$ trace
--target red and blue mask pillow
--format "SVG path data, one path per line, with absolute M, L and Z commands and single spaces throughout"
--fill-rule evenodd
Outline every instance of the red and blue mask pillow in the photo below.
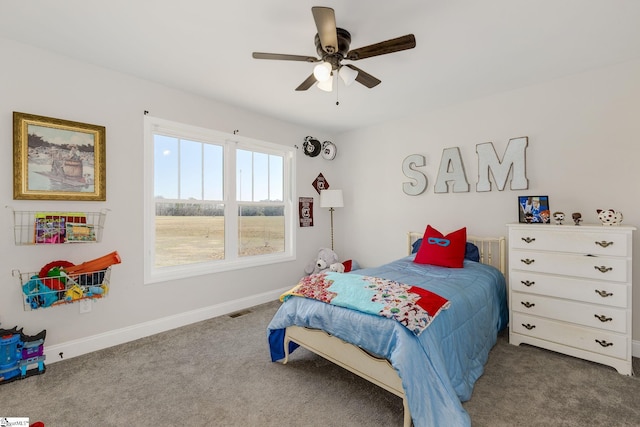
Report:
M 467 240 L 466 227 L 460 229 L 444 235 L 439 231 L 429 225 L 426 229 L 413 262 L 420 264 L 427 264 L 452 268 L 462 268 L 467 250 Z M 471 244 L 472 248 L 475 248 L 477 254 L 477 248 Z

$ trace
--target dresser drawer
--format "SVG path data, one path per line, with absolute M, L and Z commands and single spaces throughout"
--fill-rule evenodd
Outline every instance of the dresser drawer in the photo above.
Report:
M 512 250 L 509 254 L 512 269 L 536 272 L 552 272 L 553 274 L 582 277 L 584 278 L 620 282 L 625 282 L 629 281 L 628 272 L 630 268 L 628 259 L 568 254 L 560 253 L 527 251 L 523 250 Z
M 510 285 L 512 291 L 544 295 L 596 304 L 626 308 L 628 301 L 628 295 L 629 285 L 620 283 L 592 281 L 561 276 L 513 270 L 510 274 Z
M 630 325 L 627 325 L 627 321 L 626 310 L 612 307 L 587 304 L 573 301 L 517 292 L 513 292 L 511 296 L 511 303 L 513 311 L 577 324 L 610 331 L 625 333 Z
M 565 252 L 599 255 L 616 256 L 626 256 L 630 253 L 631 237 L 630 233 L 611 231 L 600 231 L 585 229 L 578 232 L 571 226 L 557 226 L 546 230 L 544 225 L 540 225 L 533 228 L 514 228 L 510 230 L 509 238 L 511 248 Z M 570 228 L 563 232 L 563 227 Z
M 621 359 L 626 359 L 628 342 L 627 336 L 566 323 L 562 323 L 547 319 L 539 318 L 520 313 L 514 312 L 512 321 L 510 326 L 513 332 L 523 335 L 529 336 L 563 345 L 593 352 Z

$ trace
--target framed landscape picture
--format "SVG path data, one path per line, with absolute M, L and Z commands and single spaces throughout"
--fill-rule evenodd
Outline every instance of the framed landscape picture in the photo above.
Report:
M 546 224 L 550 223 L 551 216 L 550 213 L 549 200 L 548 196 L 518 196 L 519 222 L 522 223 L 535 223 Z
M 55 200 L 106 201 L 106 182 L 105 145 L 106 131 L 104 126 L 94 125 L 22 113 L 13 112 L 14 160 L 14 200 Z

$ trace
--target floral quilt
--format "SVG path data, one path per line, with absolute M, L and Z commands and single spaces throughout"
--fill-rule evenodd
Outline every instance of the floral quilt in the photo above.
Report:
M 421 334 L 441 311 L 448 308 L 450 304 L 448 300 L 434 293 L 419 287 L 413 286 L 382 278 L 359 275 L 330 272 L 324 272 L 303 277 L 295 287 L 281 295 L 280 300 L 284 301 L 291 296 L 297 296 L 314 299 L 327 303 L 393 319 L 397 321 L 417 336 Z

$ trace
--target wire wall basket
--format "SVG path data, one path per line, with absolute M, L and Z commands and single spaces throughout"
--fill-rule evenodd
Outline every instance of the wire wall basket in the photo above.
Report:
M 109 292 L 109 288 L 111 267 L 101 270 L 76 274 L 66 274 L 62 268 L 54 268 L 46 272 L 22 272 L 13 269 L 13 275 L 19 278 L 23 299 L 24 310 L 28 311 L 78 302 L 89 299 L 94 300 L 106 297 Z
M 13 210 L 14 236 L 16 245 L 43 245 L 74 243 L 92 243 L 101 241 L 107 209 L 97 212 L 74 212 L 52 211 L 19 211 Z

